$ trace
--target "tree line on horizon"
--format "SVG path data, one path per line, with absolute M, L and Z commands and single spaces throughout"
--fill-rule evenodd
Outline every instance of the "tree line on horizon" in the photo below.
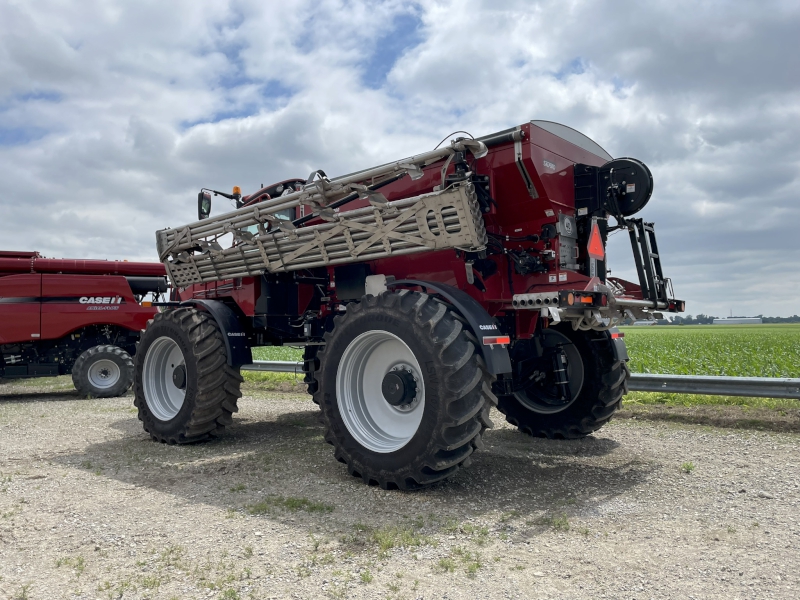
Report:
M 676 316 L 670 318 L 658 319 L 655 324 L 662 325 L 710 325 L 719 317 L 707 315 L 701 313 L 696 316 L 688 315 L 684 317 Z M 800 323 L 800 316 L 795 314 L 789 317 L 767 317 L 757 314 L 755 318 L 761 318 L 763 324 L 788 323 Z M 625 319 L 620 325 L 633 325 L 634 321 L 631 319 Z M 728 317 L 731 318 L 751 318 L 749 317 Z
M 700 325 L 713 324 L 714 320 L 719 318 L 719 317 L 700 314 L 695 317 L 688 315 L 686 317 L 676 316 L 671 319 L 668 324 L 679 325 Z M 796 315 L 788 317 L 766 317 L 760 314 L 754 318 L 761 318 L 764 324 L 773 323 L 800 323 L 800 316 Z M 735 316 L 731 318 L 748 318 L 750 317 Z

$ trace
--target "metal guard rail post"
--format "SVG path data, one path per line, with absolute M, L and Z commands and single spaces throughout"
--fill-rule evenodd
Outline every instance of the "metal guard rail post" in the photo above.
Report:
M 633 373 L 628 382 L 629 391 L 658 392 L 682 394 L 717 395 L 793 399 L 800 400 L 800 378 L 766 378 L 649 374 Z M 254 361 L 253 365 L 244 365 L 241 370 L 292 373 L 303 376 L 303 363 L 290 361 Z

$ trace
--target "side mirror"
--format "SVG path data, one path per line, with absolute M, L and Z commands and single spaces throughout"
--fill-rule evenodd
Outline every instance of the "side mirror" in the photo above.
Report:
M 198 219 L 201 220 L 206 219 L 210 216 L 211 208 L 211 193 L 207 191 L 201 191 L 198 195 Z

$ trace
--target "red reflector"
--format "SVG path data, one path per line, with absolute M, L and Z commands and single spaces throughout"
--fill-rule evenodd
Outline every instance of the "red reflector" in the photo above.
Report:
M 605 255 L 603 243 L 598 224 L 594 222 L 591 232 L 588 244 L 588 254 L 590 258 L 598 260 L 603 260 Z
M 611 338 L 614 339 L 620 338 L 624 338 L 625 335 L 624 332 L 614 332 L 611 334 Z
M 483 336 L 483 345 L 506 345 L 510 344 L 510 336 Z

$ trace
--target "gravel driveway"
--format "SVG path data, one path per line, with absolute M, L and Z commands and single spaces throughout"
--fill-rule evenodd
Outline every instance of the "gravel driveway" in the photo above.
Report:
M 799 435 L 625 419 L 618 420 L 581 442 L 530 439 L 506 425 L 499 413 L 471 467 L 432 489 L 410 494 L 367 487 L 349 476 L 322 438 L 316 408 L 304 394 L 248 389 L 233 426 L 219 442 L 180 447 L 155 444 L 142 432 L 129 396 L 111 400 L 80 400 L 61 378 L 45 387 L 0 386 L 0 598 L 165 598 L 594 598 L 797 598 L 800 587 L 800 463 Z

